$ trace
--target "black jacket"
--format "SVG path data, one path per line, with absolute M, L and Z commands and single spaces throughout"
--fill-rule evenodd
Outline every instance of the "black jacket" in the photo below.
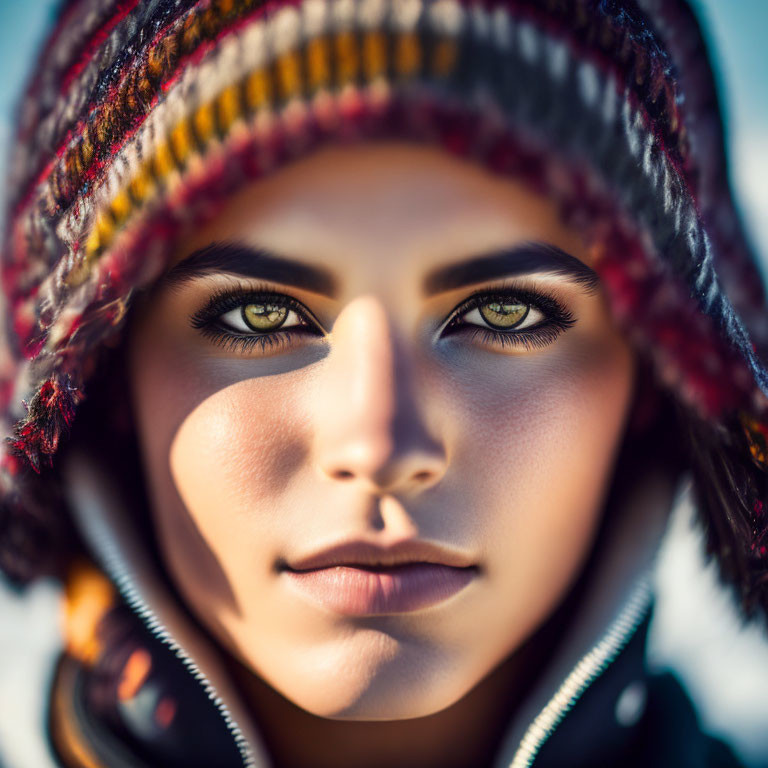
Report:
M 96 664 L 90 666 L 65 653 L 59 661 L 52 690 L 49 722 L 53 745 L 63 766 L 86 766 L 81 753 L 88 754 L 94 765 L 121 768 L 131 766 L 203 768 L 243 766 L 242 755 L 222 716 L 190 671 L 168 646 L 159 641 L 124 604 L 110 613 L 110 645 Z M 700 731 L 693 705 L 675 676 L 669 673 L 650 674 L 645 664 L 645 648 L 652 607 L 641 608 L 643 618 L 636 628 L 626 625 L 631 637 L 615 658 L 597 666 L 594 677 L 571 707 L 566 696 L 552 731 L 534 729 L 529 748 L 516 754 L 511 763 L 500 755 L 493 768 L 509 765 L 534 765 L 538 768 L 597 768 L 605 765 L 620 768 L 724 768 L 741 765 L 726 745 Z M 125 670 L 142 658 L 152 658 L 142 684 L 133 690 Z
M 68 468 L 73 509 L 96 562 L 75 570 L 68 588 L 70 622 L 79 623 L 57 665 L 50 696 L 48 735 L 61 766 L 196 768 L 272 765 L 256 724 L 243 705 L 213 643 L 189 616 L 160 571 L 115 489 L 91 459 L 75 459 Z M 667 511 L 648 508 L 642 495 L 602 528 L 595 543 L 586 574 L 581 580 L 579 605 L 553 655 L 509 723 L 490 768 L 516 768 L 520 766 L 586 768 L 590 766 L 716 768 L 741 765 L 727 746 L 701 731 L 693 705 L 675 675 L 649 670 L 646 660 L 646 643 L 654 605 L 650 578 Z M 93 595 L 103 595 L 98 617 L 94 615 Z M 84 636 L 82 625 L 90 622 L 93 637 Z

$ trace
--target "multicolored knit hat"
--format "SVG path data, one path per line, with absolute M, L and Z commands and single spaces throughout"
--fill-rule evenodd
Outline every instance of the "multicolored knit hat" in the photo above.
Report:
M 768 606 L 768 521 L 766 485 L 768 375 L 758 352 L 768 341 L 768 317 L 762 283 L 728 190 L 720 113 L 701 36 L 692 13 L 682 0 L 88 0 L 65 1 L 22 104 L 2 258 L 10 368 L 0 386 L 0 407 L 7 436 L 0 471 L 0 563 L 19 580 L 42 568 L 58 520 L 67 519 L 52 494 L 42 503 L 42 487 L 55 488 L 55 455 L 74 418 L 105 340 L 121 329 L 135 291 L 149 285 L 164 271 L 173 240 L 215 214 L 221 201 L 238 188 L 328 141 L 347 142 L 385 137 L 436 144 L 500 173 L 522 179 L 557 203 L 566 222 L 584 233 L 616 318 L 633 344 L 652 361 L 657 380 L 675 394 L 690 441 L 690 461 L 711 551 L 718 554 L 724 576 L 736 585 L 746 613 Z

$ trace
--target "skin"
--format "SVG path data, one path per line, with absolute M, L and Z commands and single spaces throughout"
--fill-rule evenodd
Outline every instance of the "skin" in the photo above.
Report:
M 421 283 L 430 269 L 530 241 L 548 242 L 589 265 L 590 254 L 576 233 L 561 224 L 552 201 L 436 149 L 396 144 L 322 149 L 229 198 L 215 218 L 181 242 L 170 265 L 213 243 L 240 243 L 329 269 L 339 287 L 335 298 L 263 280 L 273 290 L 295 298 L 321 322 L 322 333 L 292 337 L 283 347 L 240 351 L 216 344 L 188 322 L 218 288 L 254 288 L 255 280 L 214 274 L 171 288 L 160 285 L 138 302 L 130 325 L 128 351 L 131 398 L 156 531 L 169 573 L 192 611 L 231 657 L 230 663 L 280 765 L 461 765 L 491 753 L 507 716 L 549 647 L 530 640 L 554 614 L 586 560 L 600 517 L 632 398 L 635 360 L 610 316 L 603 293 L 558 274 L 517 275 L 423 297 Z M 479 568 L 478 576 L 463 590 L 440 604 L 416 612 L 367 617 L 338 616 L 288 591 L 275 565 L 350 537 L 387 544 L 406 539 L 428 540 L 464 555 Z M 565 307 L 575 323 L 534 347 L 496 345 L 465 332 L 442 336 L 435 331 L 472 292 L 501 285 L 543 293 Z

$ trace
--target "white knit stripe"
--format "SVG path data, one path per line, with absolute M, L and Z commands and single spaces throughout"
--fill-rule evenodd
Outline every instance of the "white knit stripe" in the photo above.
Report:
M 471 5 L 469 12 L 470 25 L 475 39 L 479 41 L 488 43 L 491 32 L 491 18 L 486 9 L 479 5 Z
M 272 51 L 275 56 L 279 56 L 296 49 L 300 43 L 301 29 L 301 16 L 299 10 L 295 7 L 289 5 L 281 8 L 277 11 L 271 21 L 272 45 Z M 349 2 L 349 0 L 338 0 L 338 2 Z M 223 62 L 222 66 L 227 67 L 227 62 Z M 230 63 L 234 65 L 235 61 Z
M 306 0 L 301 6 L 302 19 L 301 23 L 306 35 L 312 37 L 319 37 L 326 32 L 328 24 L 328 5 L 326 0 Z
M 529 65 L 537 65 L 542 49 L 542 37 L 537 27 L 532 23 L 528 21 L 519 21 L 517 24 L 517 34 L 519 50 L 523 58 Z
M 561 39 L 549 36 L 545 38 L 545 60 L 548 70 L 551 74 L 556 82 L 562 82 L 568 73 L 569 57 L 568 45 Z
M 594 65 L 587 61 L 583 61 L 578 65 L 577 74 L 581 98 L 590 109 L 595 107 L 598 101 L 600 93 L 600 80 L 598 72 Z
M 392 29 L 398 32 L 404 33 L 416 31 L 415 30 L 421 16 L 424 6 L 421 0 L 390 0 L 391 18 Z

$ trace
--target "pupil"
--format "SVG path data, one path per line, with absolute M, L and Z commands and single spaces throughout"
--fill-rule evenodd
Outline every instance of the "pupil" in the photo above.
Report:
M 250 304 L 243 307 L 243 317 L 246 323 L 255 329 L 260 330 L 272 330 L 280 326 L 285 320 L 287 316 L 287 312 L 286 308 L 275 304 Z

